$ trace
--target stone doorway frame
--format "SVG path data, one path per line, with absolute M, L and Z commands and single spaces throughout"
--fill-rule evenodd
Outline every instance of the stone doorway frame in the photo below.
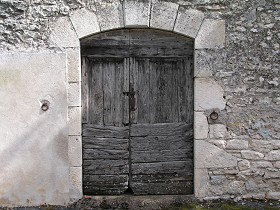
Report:
M 225 47 L 225 21 L 220 19 L 206 19 L 204 13 L 198 10 L 182 7 L 175 3 L 169 2 L 129 1 L 123 1 L 123 4 L 117 1 L 113 3 L 104 3 L 103 7 L 94 12 L 82 8 L 75 11 L 68 17 L 59 17 L 55 22 L 49 38 L 50 47 L 66 53 L 67 59 L 68 104 L 68 116 L 69 136 L 68 147 L 70 183 L 69 191 L 70 193 L 70 201 L 74 201 L 79 199 L 83 196 L 82 187 L 82 150 L 81 127 L 81 72 L 80 49 L 80 39 L 95 34 L 110 30 L 125 28 L 149 28 L 158 29 L 180 34 L 194 39 L 195 43 L 194 52 L 194 193 L 196 197 L 201 197 L 205 196 L 203 191 L 204 185 L 208 179 L 207 168 L 211 167 L 202 161 L 213 157 L 212 154 L 206 155 L 198 151 L 207 151 L 209 145 L 204 141 L 208 136 L 208 127 L 207 116 L 203 113 L 208 110 L 215 109 L 223 110 L 225 107 L 225 101 L 223 98 L 223 90 L 214 80 L 210 71 L 201 63 L 205 62 L 198 57 L 201 50 L 222 48 Z

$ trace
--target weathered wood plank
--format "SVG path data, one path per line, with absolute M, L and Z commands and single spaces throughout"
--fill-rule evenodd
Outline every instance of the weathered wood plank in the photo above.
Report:
M 123 150 L 127 150 L 128 146 L 128 139 L 107 138 L 105 138 L 87 137 L 83 137 L 83 146 L 84 148 L 93 149 L 112 149 Z
M 89 78 L 88 73 L 89 75 L 90 62 L 88 58 L 86 57 L 82 57 L 81 62 L 82 60 L 81 71 L 81 76 L 83 83 L 82 81 L 81 86 L 82 104 L 82 123 L 88 123 L 88 95 L 89 93 L 88 88 L 89 82 Z
M 86 137 L 86 136 L 90 137 L 111 138 L 124 138 L 128 139 L 129 137 L 129 130 L 128 126 L 124 127 L 110 126 L 102 126 L 98 125 L 84 124 L 83 127 L 83 133 L 82 135 Z
M 124 79 L 123 86 L 123 123 L 124 125 L 128 125 L 129 123 L 129 97 L 127 93 L 129 92 L 129 86 L 130 68 L 130 62 L 129 58 L 125 58 L 124 61 L 124 70 L 123 74 L 124 76 L 123 81 Z
M 149 123 L 150 121 L 150 108 L 149 97 L 150 81 L 150 77 L 149 60 L 147 59 L 135 59 L 138 64 L 138 69 L 135 71 L 138 71 L 138 104 L 137 108 L 138 116 L 138 123 Z
M 184 136 L 177 135 L 173 136 L 158 136 L 138 137 L 132 137 L 131 140 L 131 147 L 132 151 L 144 151 L 156 149 L 161 150 L 168 150 L 185 149 L 192 148 L 193 146 L 193 135 L 190 131 L 190 135 L 188 137 Z
M 91 63 L 91 70 L 89 76 L 89 80 L 90 82 L 88 86 L 89 86 L 89 99 L 90 97 L 89 110 L 90 122 L 94 124 L 103 125 L 103 97 L 103 73 L 102 66 L 103 68 L 103 63 L 97 60 L 92 60 Z
M 124 93 L 123 95 L 124 77 L 124 61 L 120 62 L 115 63 L 115 82 L 114 93 L 113 98 L 114 96 L 113 105 L 113 125 L 116 126 L 122 126 L 123 124 L 123 101 Z
M 160 162 L 140 163 L 132 163 L 132 173 L 133 175 L 138 174 L 145 174 L 164 173 L 177 173 L 193 169 L 193 161 L 191 160 L 185 160 L 183 161 L 176 161 L 164 162 Z
M 109 175 L 124 174 L 128 173 L 128 160 L 110 160 L 106 159 L 102 160 L 101 159 L 95 160 L 89 160 L 85 159 L 87 160 L 83 160 L 83 165 L 84 169 L 83 170 L 85 174 L 93 174 L 91 175 L 104 174 Z
M 102 159 L 116 160 L 121 159 L 128 159 L 129 153 L 128 154 L 128 149 L 124 150 L 108 149 L 90 149 L 84 148 L 83 151 L 83 159 L 95 159 L 93 160 Z
M 106 62 L 107 63 L 103 62 L 102 64 L 103 72 L 103 84 L 104 104 L 103 111 L 104 125 L 114 125 L 113 120 L 114 110 L 114 98 L 115 78 L 115 63 L 110 61 Z
M 136 124 L 131 126 L 131 135 L 132 137 L 139 136 L 150 136 L 148 135 L 155 136 L 163 136 L 182 135 L 186 135 L 184 134 L 188 131 L 191 131 L 193 128 L 193 124 L 179 123 L 164 123 L 150 124 L 147 123 L 143 124 Z
M 83 174 L 83 193 L 87 195 L 108 195 L 121 194 L 125 192 L 125 191 L 128 187 L 128 175 L 93 175 Z
M 135 151 L 132 149 L 131 159 L 133 163 L 146 163 L 153 162 L 172 161 L 177 161 L 192 160 L 193 158 L 193 149 L 192 147 L 187 149 L 169 150 L 157 150 L 153 149 L 145 151 Z
M 139 88 L 138 79 L 138 73 L 139 75 L 138 68 L 138 62 L 136 62 L 135 58 L 130 58 L 130 90 L 132 90 L 132 88 L 135 92 L 134 99 L 135 97 L 135 104 L 136 110 L 130 110 L 130 123 L 137 123 L 138 121 L 138 93 L 140 86 Z
M 187 78 L 188 78 L 186 83 L 185 86 L 187 90 L 186 91 L 187 96 L 186 99 L 185 105 L 187 108 L 187 117 L 186 122 L 193 122 L 194 116 L 193 108 L 194 106 L 194 91 L 193 86 L 194 88 L 193 71 L 194 73 L 193 66 L 193 56 L 189 56 L 187 60 L 186 59 L 187 64 L 187 68 L 185 68 L 185 70 L 187 73 Z

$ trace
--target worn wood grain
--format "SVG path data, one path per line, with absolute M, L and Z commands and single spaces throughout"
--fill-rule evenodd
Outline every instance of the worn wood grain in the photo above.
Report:
M 145 174 L 164 173 L 176 173 L 185 171 L 189 171 L 193 170 L 193 161 L 191 160 L 186 160 L 184 161 L 175 161 L 159 162 L 139 163 L 132 163 L 132 175 L 139 174 Z
M 187 132 L 192 131 L 193 127 L 193 125 L 192 123 L 188 124 L 184 123 L 162 123 L 152 124 L 144 123 L 142 124 L 136 124 L 131 126 L 131 135 L 132 137 L 139 136 L 168 136 L 181 135 L 185 135 L 186 133 Z
M 93 175 L 83 174 L 83 192 L 84 194 L 101 195 L 111 195 L 120 194 L 124 193 L 128 186 L 128 176 L 126 175 L 117 175 L 119 176 L 111 175 Z
M 145 151 L 140 151 L 134 150 L 132 147 L 132 153 L 131 158 L 133 163 L 149 163 L 153 162 L 172 161 L 170 162 L 177 161 L 192 160 L 193 158 L 193 148 L 191 147 L 187 149 L 167 150 L 160 150 L 152 149 Z
M 89 137 L 112 138 L 124 138 L 128 139 L 129 137 L 129 128 L 128 126 L 124 127 L 110 126 L 105 126 L 88 124 L 84 124 L 83 127 L 83 136 L 86 137 L 88 136 Z
M 128 150 L 128 139 L 106 138 L 86 137 L 85 137 L 83 139 L 83 148 L 90 149 L 106 149 L 113 150 L 111 149 L 120 150 Z
M 92 175 L 101 174 L 111 175 L 124 174 L 128 174 L 128 160 L 106 160 L 108 159 L 100 160 L 102 159 L 94 160 L 89 160 L 85 159 L 87 160 L 83 160 L 83 165 L 84 167 L 83 172 L 86 174 L 94 174 Z

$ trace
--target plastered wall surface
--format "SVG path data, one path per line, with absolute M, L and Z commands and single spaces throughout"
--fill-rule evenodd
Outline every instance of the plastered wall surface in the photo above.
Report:
M 1 99 L 0 104 L 0 118 L 1 125 L 0 134 L 1 138 L 0 149 L 0 202 L 1 206 L 39 205 L 44 203 L 57 204 L 67 204 L 69 199 L 69 178 L 68 180 L 69 169 L 67 149 L 68 144 L 67 134 L 67 101 L 65 76 L 66 66 L 66 56 L 62 53 L 53 54 L 45 53 L 35 54 L 23 54 L 1 54 L 0 59 L 0 95 Z M 41 104 L 48 102 L 49 108 L 46 112 L 41 109 Z
M 195 158 L 195 196 L 203 198 L 232 198 L 280 199 L 280 140 L 279 41 L 279 16 L 280 2 L 276 0 L 244 1 L 216 0 L 128 1 L 78 1 L 74 0 L 62 1 L 41 1 L 1 0 L 0 5 L 0 60 L 0 94 L 2 99 L 0 103 L 1 129 L 0 134 L 0 158 L 5 158 L 6 174 L 13 174 L 22 171 L 29 177 L 39 170 L 30 168 L 40 162 L 41 171 L 48 171 L 49 179 L 66 180 L 58 185 L 45 184 L 35 199 L 31 191 L 41 187 L 41 183 L 33 181 L 31 187 L 18 176 L 15 180 L 22 184 L 21 190 L 14 194 L 17 185 L 12 184 L 6 186 L 5 194 L 0 192 L 0 205 L 36 205 L 40 203 L 52 203 L 61 204 L 79 199 L 82 195 L 81 172 L 81 131 L 80 62 L 79 39 L 89 35 L 107 30 L 128 27 L 144 28 L 149 27 L 171 31 L 194 38 L 195 42 L 194 88 L 195 92 L 194 112 Z M 53 105 L 48 112 L 40 114 L 39 102 L 46 97 Z M 41 157 L 29 152 L 36 139 L 36 145 L 42 153 Z M 214 110 L 219 116 L 217 120 L 211 120 L 210 115 Z M 6 156 L 4 151 L 13 151 L 15 155 Z M 54 128 L 48 132 L 44 128 L 54 124 Z M 29 62 L 28 58 L 32 60 L 28 69 L 22 68 Z M 22 147 L 18 139 L 22 139 L 26 146 Z M 30 159 L 35 162 L 31 165 L 27 163 Z M 66 174 L 69 169 L 69 182 Z M 63 92 L 57 96 L 58 89 Z M 45 146 L 49 140 L 51 146 Z M 10 180 L 3 174 L 4 180 Z M 43 79 L 39 76 L 41 71 Z

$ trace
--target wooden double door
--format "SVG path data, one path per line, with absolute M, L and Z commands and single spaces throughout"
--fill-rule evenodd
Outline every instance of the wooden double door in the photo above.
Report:
M 122 30 L 112 31 L 89 37 L 81 41 L 82 51 L 82 90 L 83 130 L 82 134 L 83 150 L 83 190 L 86 195 L 98 194 L 109 195 L 130 192 L 136 194 L 193 194 L 193 55 L 193 43 L 191 39 L 165 32 L 154 30 L 126 29 Z

